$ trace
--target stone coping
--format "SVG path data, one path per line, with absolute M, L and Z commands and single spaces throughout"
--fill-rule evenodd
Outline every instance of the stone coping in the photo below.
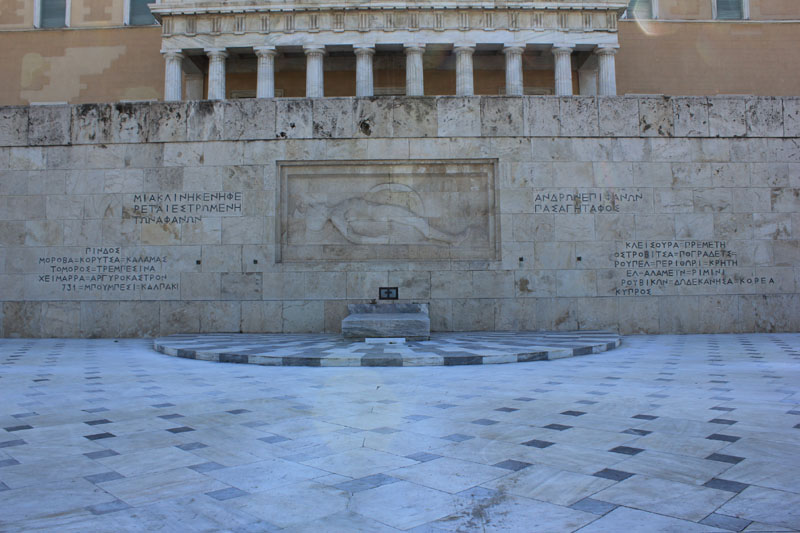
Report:
M 608 351 L 620 346 L 622 340 L 619 334 L 606 331 L 580 331 L 576 332 L 477 332 L 433 333 L 429 341 L 410 341 L 405 344 L 370 344 L 345 340 L 340 335 L 326 334 L 182 334 L 154 339 L 154 349 L 163 354 L 185 358 L 219 362 L 280 366 L 312 366 L 316 367 L 349 366 L 449 366 L 512 363 L 557 359 Z

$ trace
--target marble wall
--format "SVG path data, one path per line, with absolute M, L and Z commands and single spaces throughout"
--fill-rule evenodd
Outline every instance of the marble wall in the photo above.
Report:
M 429 303 L 433 331 L 614 328 L 623 333 L 666 332 L 792 331 L 800 328 L 800 98 L 714 97 L 437 97 L 403 98 L 379 97 L 13 107 L 0 107 L 0 331 L 3 336 L 151 336 L 182 332 L 336 332 L 349 304 L 378 298 L 378 287 L 398 287 L 400 300 Z

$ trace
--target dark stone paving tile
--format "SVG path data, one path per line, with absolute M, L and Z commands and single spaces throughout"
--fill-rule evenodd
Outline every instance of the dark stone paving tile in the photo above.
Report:
M 28 412 L 24 413 L 12 414 L 11 416 L 15 418 L 20 419 L 34 416 L 38 416 L 38 413 L 34 412 Z
M 194 442 L 185 444 L 175 446 L 184 451 L 189 451 L 197 449 L 207 448 L 209 446 L 199 442 Z
M 742 531 L 749 526 L 752 522 L 750 521 L 725 515 L 713 513 L 698 523 L 726 530 L 738 532 Z
M 704 486 L 711 488 L 737 493 L 741 492 L 745 489 L 750 486 L 749 484 L 728 480 L 717 478 L 713 478 L 704 484 Z
M 116 456 L 121 454 L 111 449 L 106 450 L 102 450 L 93 452 L 89 452 L 84 454 L 87 458 L 92 459 L 98 459 L 102 458 Z
M 616 481 L 622 481 L 634 475 L 633 473 L 607 468 L 594 473 L 593 476 Z
M 493 425 L 499 423 L 499 422 L 494 420 L 488 419 L 478 419 L 471 422 L 473 424 L 489 426 L 487 425 Z
M 559 414 L 576 417 L 586 414 L 585 412 L 572 410 L 569 410 L 562 412 Z
M 176 413 L 172 413 L 174 414 L 160 415 L 157 417 L 166 420 L 170 420 L 179 418 L 183 418 L 185 416 Z
M 165 430 L 175 434 L 176 434 L 194 431 L 196 431 L 192 428 L 187 426 L 183 426 L 181 427 L 172 428 Z
M 0 482 L 0 492 L 10 490 L 10 488 L 2 482 Z
M 573 504 L 570 508 L 576 510 L 586 512 L 597 515 L 604 515 L 617 508 L 617 505 L 589 498 L 586 498 Z
M 439 455 L 426 452 L 418 452 L 413 454 L 405 456 L 407 458 L 415 461 L 422 462 L 426 462 L 443 457 Z
M 705 437 L 709 440 L 714 440 L 728 442 L 735 442 L 741 439 L 740 437 L 722 434 L 716 434 L 716 433 Z
M 219 501 L 223 501 L 232 499 L 243 496 L 248 495 L 249 493 L 234 487 L 223 489 L 206 493 L 205 494 Z
M 545 426 L 543 426 L 544 428 L 559 431 L 564 431 L 568 429 L 570 429 L 574 426 L 570 426 L 561 424 L 557 424 L 553 423 L 555 424 L 549 424 Z
M 340 489 L 351 493 L 355 493 L 393 483 L 399 481 L 398 479 L 382 474 L 376 474 L 343 482 L 333 486 Z
M 645 450 L 633 447 L 623 446 L 618 446 L 609 450 L 610 452 L 633 456 Z
M 117 436 L 113 434 L 108 432 L 104 433 L 89 435 L 83 437 L 91 441 L 104 439 L 116 437 Z
M 535 439 L 529 441 L 521 443 L 524 445 L 538 448 L 543 449 L 553 445 L 554 443 L 552 442 Z
M 713 453 L 704 459 L 710 460 L 732 464 L 737 464 L 745 459 L 740 457 L 722 454 L 717 453 Z
M 638 414 L 631 417 L 635 419 L 646 420 L 654 420 L 658 418 L 657 416 L 651 415 L 642 414 Z
M 226 411 L 226 412 L 233 415 L 237 415 L 251 412 L 250 410 L 244 409 L 234 409 L 236 410 L 232 410 Z
M 651 431 L 644 430 L 632 428 L 630 428 L 626 430 L 621 433 L 641 436 L 645 436 L 652 433 Z
M 510 459 L 496 463 L 491 466 L 507 469 L 513 471 L 518 471 L 531 466 L 531 463 Z
M 28 425 L 20 425 L 18 426 L 14 426 L 3 428 L 8 432 L 13 432 L 31 429 L 33 429 L 32 426 Z
M 725 425 L 732 425 L 737 423 L 737 421 L 733 420 L 716 418 L 708 421 L 710 423 Z
M 97 420 L 86 421 L 83 423 L 90 426 L 101 425 L 111 423 L 112 423 L 110 420 L 106 419 L 99 419 Z
M 433 406 L 433 407 L 441 409 L 447 409 L 455 407 L 458 405 L 446 403 L 441 403 Z
M 100 483 L 121 479 L 125 477 L 118 473 L 113 471 L 107 472 L 85 476 L 83 478 L 90 482 L 95 484 Z
M 176 404 L 168 403 L 161 403 L 159 404 L 155 404 L 151 406 L 155 408 L 161 408 L 172 407 Z
M 524 402 L 535 401 L 535 398 L 525 397 L 517 397 L 519 398 L 514 398 L 515 401 L 522 401 Z
M 432 418 L 432 417 L 425 415 L 409 415 L 402 418 L 415 421 L 427 420 L 426 419 Z
M 456 434 L 452 434 L 447 436 L 441 437 L 442 439 L 451 441 L 456 442 L 462 442 L 464 441 L 473 439 L 475 437 L 471 436 L 457 433 Z
M 400 432 L 400 430 L 394 428 L 386 427 L 382 427 L 380 428 L 375 428 L 369 431 L 376 433 L 383 434 L 390 434 Z
M 271 436 L 265 437 L 257 439 L 258 440 L 269 444 L 273 444 L 290 440 L 290 439 L 277 435 L 273 435 Z
M 584 405 L 593 405 L 598 403 L 598 402 L 590 400 L 580 400 L 576 402 L 576 403 Z
M 101 515 L 111 513 L 122 510 L 129 509 L 131 506 L 124 502 L 119 500 L 114 500 L 116 501 L 108 502 L 92 506 L 85 508 L 88 510 L 94 515 Z
M 187 467 L 199 473 L 203 473 L 212 471 L 224 468 L 224 466 L 219 464 L 215 462 L 207 462 Z
M 11 459 L 0 460 L 0 468 L 11 466 L 14 466 L 20 464 L 16 459 L 11 458 Z
M 504 412 L 511 412 L 518 411 L 518 409 L 506 407 L 502 407 L 502 408 L 495 409 L 495 411 Z
M 791 410 L 787 412 L 787 414 L 796 415 L 800 415 L 800 410 Z

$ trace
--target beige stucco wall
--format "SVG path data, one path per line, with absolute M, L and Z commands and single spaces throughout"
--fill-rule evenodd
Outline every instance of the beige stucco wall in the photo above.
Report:
M 0 85 L 0 104 L 17 105 L 35 102 L 58 102 L 79 103 L 130 100 L 158 99 L 162 97 L 164 69 L 160 51 L 160 32 L 158 27 L 104 29 L 14 31 L 0 32 L 0 71 L 4 74 Z
M 620 50 L 617 56 L 618 93 L 686 95 L 741 94 L 770 95 L 797 95 L 800 91 L 800 54 L 795 52 L 800 49 L 800 23 L 732 23 L 698 22 L 688 23 L 645 21 L 621 21 L 620 26 Z

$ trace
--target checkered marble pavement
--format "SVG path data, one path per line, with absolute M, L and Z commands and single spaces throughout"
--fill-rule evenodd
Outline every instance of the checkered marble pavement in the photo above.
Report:
M 530 364 L 395 368 L 354 367 L 320 368 L 223 364 L 165 356 L 152 350 L 152 340 L 0 340 L 0 532 L 134 532 L 359 532 L 592 532 L 799 531 L 800 522 L 800 334 L 762 335 L 660 336 L 626 337 L 621 347 L 608 352 Z
M 509 363 L 549 360 L 601 352 L 616 348 L 622 340 L 618 334 L 605 331 L 583 331 L 579 332 L 480 332 L 434 333 L 429 341 L 411 341 L 401 344 L 370 344 L 343 339 L 341 335 L 320 334 L 184 334 L 155 339 L 154 348 L 161 353 L 186 358 L 220 362 L 254 364 L 273 366 L 421 366 L 442 365 L 446 366 Z

